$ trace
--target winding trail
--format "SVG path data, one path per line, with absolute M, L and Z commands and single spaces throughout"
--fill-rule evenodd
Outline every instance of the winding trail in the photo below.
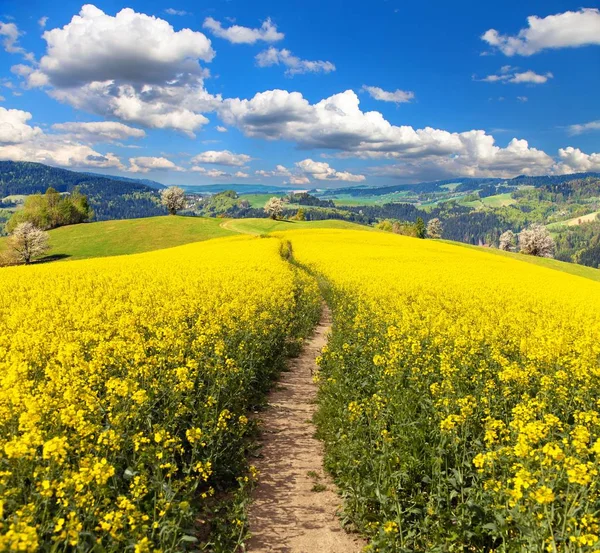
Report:
M 289 370 L 283 373 L 278 386 L 269 396 L 269 406 L 263 414 L 260 457 L 256 465 L 260 472 L 259 483 L 254 491 L 249 513 L 250 539 L 246 542 L 247 551 L 254 553 L 358 553 L 365 544 L 359 537 L 345 533 L 336 514 L 342 499 L 335 493 L 335 486 L 323 468 L 323 445 L 314 436 L 315 428 L 311 421 L 315 410 L 316 387 L 311 377 L 317 367 L 315 361 L 326 342 L 331 320 L 329 308 L 324 307 L 321 319 L 312 338 L 306 343 L 301 355 L 288 363 Z

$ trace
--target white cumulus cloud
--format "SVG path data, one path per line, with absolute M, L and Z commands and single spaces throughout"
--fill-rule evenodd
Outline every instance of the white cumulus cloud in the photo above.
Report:
M 208 93 L 203 86 L 208 71 L 200 65 L 200 61 L 210 62 L 215 54 L 210 41 L 203 33 L 186 29 L 176 31 L 167 21 L 126 8 L 112 16 L 88 3 L 63 27 L 46 31 L 43 35 L 47 49 L 39 64 L 27 73 L 19 70 L 29 86 L 50 86 L 49 95 L 76 108 L 104 116 L 153 128 L 169 128 L 181 131 L 193 137 L 196 130 L 209 121 L 202 113 L 212 111 L 221 99 Z
M 311 180 L 307 177 L 302 175 L 292 175 L 289 179 L 289 183 L 292 184 L 297 185 L 301 185 L 310 184 Z
M 483 82 L 489 82 L 493 83 L 497 82 L 505 84 L 507 83 L 518 84 L 544 84 L 554 76 L 550 71 L 544 74 L 538 74 L 531 70 L 521 71 L 510 66 L 503 66 L 498 73 L 489 75 L 481 79 L 476 79 L 474 76 L 474 80 L 479 80 Z
M 217 37 L 222 38 L 234 44 L 254 44 L 259 41 L 262 41 L 271 43 L 279 41 L 283 39 L 285 35 L 277 30 L 276 25 L 269 19 L 265 20 L 262 24 L 260 28 L 251 28 L 238 25 L 233 25 L 225 29 L 220 22 L 211 17 L 207 17 L 203 24 L 203 28 L 208 30 Z
M 123 9 L 114 16 L 109 15 L 89 3 L 83 6 L 79 14 L 73 17 L 70 23 L 62 27 L 47 31 L 42 35 L 47 44 L 47 52 L 40 61 L 40 69 L 49 76 L 51 83 L 56 86 L 80 86 L 92 82 L 117 81 L 147 84 L 162 84 L 175 78 L 182 73 L 203 75 L 198 60 L 210 62 L 215 55 L 210 41 L 204 34 L 187 29 L 177 31 L 165 20 L 139 13 L 129 8 Z
M 144 130 L 131 127 L 122 123 L 107 121 L 99 122 L 70 122 L 60 123 L 52 125 L 52 129 L 59 132 L 67 134 L 75 139 L 87 142 L 107 142 L 119 140 L 126 140 L 130 138 L 143 138 L 146 134 Z
M 393 102 L 397 104 L 411 102 L 415 96 L 414 92 L 410 91 L 405 91 L 398 89 L 394 91 L 386 91 L 379 87 L 363 85 L 362 89 L 369 93 L 371 97 L 377 100 L 388 102 Z
M 573 124 L 568 127 L 569 133 L 572 135 L 576 135 L 594 131 L 600 131 L 600 120 L 594 120 L 596 121 L 591 121 L 587 123 L 581 124 Z
M 184 10 L 179 10 L 172 8 L 167 8 L 166 10 L 165 8 L 165 13 L 172 15 L 183 16 L 188 15 L 188 12 Z
M 569 11 L 545 17 L 531 16 L 527 18 L 528 27 L 520 30 L 516 36 L 504 35 L 494 29 L 490 29 L 483 34 L 481 38 L 491 46 L 499 50 L 507 56 L 521 55 L 528 56 L 546 49 L 554 49 L 570 47 L 580 47 L 590 45 L 600 45 L 600 11 L 596 8 L 583 8 L 577 11 Z
M 42 134 L 42 130 L 38 127 L 32 127 L 27 122 L 32 118 L 32 114 L 28 112 L 16 109 L 7 109 L 0 106 L 0 144 L 16 144 L 26 142 Z
M 291 172 L 283 165 L 279 164 L 280 165 L 276 165 L 275 170 L 270 171 L 264 170 L 260 170 L 254 171 L 256 175 L 264 177 L 282 177 L 291 176 Z
M 402 177 L 407 176 L 443 177 L 452 175 L 509 177 L 519 174 L 544 174 L 551 170 L 556 161 L 544 151 L 530 146 L 526 140 L 512 139 L 506 147 L 497 146 L 493 137 L 482 130 L 468 130 L 460 133 L 427 127 L 418 130 L 410 126 L 395 126 L 385 119 L 380 112 L 362 112 L 357 94 L 350 90 L 311 104 L 299 93 L 280 90 L 272 90 L 257 94 L 249 100 L 229 99 L 224 101 L 219 113 L 227 124 L 238 127 L 248 136 L 272 140 L 287 140 L 302 148 L 319 148 L 335 150 L 338 157 L 397 160 L 401 163 L 377 168 L 377 174 Z M 328 171 L 324 170 L 317 174 L 327 175 Z
M 244 154 L 236 154 L 228 150 L 217 151 L 213 150 L 209 150 L 201 153 L 195 156 L 191 159 L 192 163 L 208 164 L 212 164 L 228 166 L 236 166 L 240 167 L 243 166 L 252 160 L 251 156 Z
M 146 173 L 152 170 L 169 170 L 182 171 L 183 169 L 179 167 L 172 161 L 164 157 L 155 157 L 142 156 L 136 157 L 129 158 L 130 165 L 127 169 L 127 171 L 132 172 Z
M 296 163 L 296 165 L 304 174 L 317 180 L 332 180 L 352 182 L 361 182 L 365 180 L 365 176 L 346 172 L 335 171 L 328 163 L 314 161 L 309 158 Z
M 559 157 L 560 161 L 555 167 L 555 172 L 563 174 L 582 172 L 600 171 L 600 153 L 585 154 L 579 148 L 569 147 L 559 149 Z
M 112 167 L 119 168 L 123 167 L 118 157 L 112 153 L 102 154 L 88 146 L 79 142 L 72 137 L 58 134 L 45 134 L 40 128 L 27 124 L 32 117 L 31 113 L 15 109 L 6 109 L 0 106 L 0 159 L 18 161 L 33 161 L 68 167 L 90 167 L 101 168 Z
M 266 67 L 280 64 L 286 67 L 285 74 L 289 76 L 306 73 L 317 73 L 321 72 L 326 73 L 332 72 L 336 69 L 334 64 L 328 61 L 316 61 L 304 60 L 292 54 L 289 50 L 285 49 L 280 50 L 274 47 L 271 47 L 259 53 L 255 58 L 259 67 Z
M 207 176 L 211 178 L 219 179 L 224 178 L 229 178 L 233 175 L 225 171 L 216 169 L 207 169 L 203 167 L 199 166 L 193 166 L 191 169 L 192 172 L 200 173 Z

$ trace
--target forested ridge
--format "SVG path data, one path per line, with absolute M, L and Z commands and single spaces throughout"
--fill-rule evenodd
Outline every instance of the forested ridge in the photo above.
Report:
M 163 214 L 164 210 L 160 205 L 159 194 L 152 188 L 142 183 L 129 180 L 121 180 L 61 169 L 38 163 L 28 162 L 0 161 L 0 197 L 43 193 L 49 188 L 53 188 L 59 192 L 72 192 L 76 187 L 87 197 L 97 220 L 102 220 L 147 217 Z

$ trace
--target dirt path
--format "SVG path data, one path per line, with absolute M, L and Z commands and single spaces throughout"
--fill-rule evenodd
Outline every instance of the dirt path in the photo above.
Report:
M 364 544 L 359 538 L 344 531 L 336 514 L 342 499 L 336 494 L 334 485 L 323 469 L 323 448 L 321 442 L 314 438 L 315 428 L 311 421 L 315 408 L 316 385 L 312 382 L 312 373 L 316 368 L 315 361 L 327 339 L 327 333 L 330 327 L 330 311 L 325 307 L 321 320 L 313 336 L 306 344 L 300 356 L 289 361 L 289 371 L 283 373 L 278 386 L 269 396 L 269 408 L 262 414 L 263 426 L 261 456 L 255 464 L 260 471 L 259 483 L 254 492 L 249 514 L 251 536 L 246 545 L 249 552 L 308 553 L 358 553 Z

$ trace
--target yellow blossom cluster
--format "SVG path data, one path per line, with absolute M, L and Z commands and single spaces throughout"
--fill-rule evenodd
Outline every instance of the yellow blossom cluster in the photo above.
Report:
M 373 551 L 427 551 L 582 552 L 599 550 L 600 471 L 600 285 L 596 282 L 518 260 L 445 243 L 372 232 L 326 230 L 288 233 L 296 260 L 321 277 L 334 315 L 333 335 L 320 358 L 320 431 L 326 442 L 326 463 L 342 488 L 349 517 L 372 538 Z
M 244 456 L 246 435 L 250 425 L 246 415 L 280 369 L 287 344 L 312 325 L 320 307 L 317 288 L 313 281 L 280 257 L 278 240 L 241 237 L 207 242 L 139 255 L 3 269 L 0 274 L 0 551 L 116 551 L 157 552 L 180 551 L 206 537 L 206 531 L 195 527 L 214 502 L 214 492 L 248 479 Z

